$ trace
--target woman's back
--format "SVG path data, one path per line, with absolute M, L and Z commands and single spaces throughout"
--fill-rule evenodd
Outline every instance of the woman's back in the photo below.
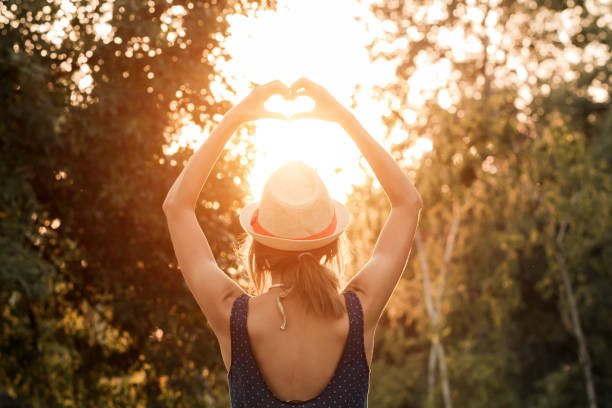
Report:
M 325 406 L 348 407 L 367 407 L 367 395 L 369 384 L 369 368 L 373 330 L 365 329 L 372 333 L 368 342 L 364 337 L 363 310 L 359 298 L 354 291 L 347 290 L 342 294 L 348 311 L 339 319 L 326 319 L 307 314 L 297 298 L 288 297 L 282 300 L 287 317 L 287 330 L 280 331 L 281 317 L 275 302 L 276 292 L 272 291 L 255 297 L 240 295 L 234 302 L 230 321 L 231 343 L 231 366 L 228 376 L 233 408 L 251 406 L 279 407 L 286 406 L 321 407 Z M 366 343 L 370 343 L 370 357 L 366 357 Z

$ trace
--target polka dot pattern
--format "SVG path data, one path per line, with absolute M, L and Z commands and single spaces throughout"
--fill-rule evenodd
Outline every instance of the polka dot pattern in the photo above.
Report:
M 291 407 L 314 408 L 367 408 L 367 401 L 370 371 L 365 353 L 363 326 L 363 310 L 359 299 L 355 293 L 349 290 L 344 292 L 349 316 L 349 334 L 341 357 L 333 377 L 322 392 L 317 396 L 306 401 L 284 401 L 276 397 L 267 386 L 254 357 L 246 326 L 247 318 L 249 295 L 243 294 L 236 298 L 233 305 L 230 320 L 231 348 L 231 365 L 228 376 L 231 404 L 231 408 L 274 408 Z

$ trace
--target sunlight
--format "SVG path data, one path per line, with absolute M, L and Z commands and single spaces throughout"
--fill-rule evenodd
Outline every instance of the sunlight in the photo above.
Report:
M 232 102 L 237 103 L 250 92 L 249 81 L 261 84 L 280 78 L 287 86 L 303 75 L 323 86 L 342 104 L 350 109 L 372 136 L 381 141 L 386 131 L 381 119 L 386 109 L 383 102 L 357 95 L 354 108 L 352 98 L 358 85 L 365 94 L 375 85 L 383 85 L 393 79 L 394 65 L 388 62 L 371 63 L 365 47 L 375 34 L 374 29 L 366 30 L 365 22 L 374 27 L 381 24 L 369 13 L 367 4 L 349 0 L 330 2 L 318 0 L 306 2 L 279 1 L 277 11 L 260 11 L 247 17 L 238 15 L 227 17 L 230 24 L 230 34 L 222 44 L 233 58 L 220 64 L 220 72 L 238 93 Z M 253 142 L 257 148 L 254 166 L 248 179 L 251 189 L 251 199 L 258 200 L 269 174 L 288 160 L 300 160 L 314 168 L 323 179 L 332 197 L 344 202 L 353 185 L 362 183 L 365 175 L 359 165 L 361 153 L 348 135 L 338 124 L 316 120 L 283 121 L 266 119 L 257 121 Z M 265 103 L 266 109 L 283 113 L 288 116 L 295 112 L 311 110 L 315 101 L 305 96 L 290 102 L 276 94 Z M 359 16 L 363 22 L 355 21 Z
M 427 152 L 431 151 L 433 148 L 433 143 L 427 138 L 422 137 L 422 138 L 417 139 L 415 145 L 408 149 L 408 156 L 416 160 L 421 159 L 423 155 Z
M 375 100 L 372 90 L 376 86 L 383 86 L 395 80 L 396 61 L 370 61 L 366 46 L 376 37 L 395 29 L 390 22 L 377 20 L 368 10 L 372 1 L 340 0 L 333 2 L 314 0 L 307 2 L 280 0 L 276 10 L 249 10 L 247 15 L 228 15 L 229 35 L 219 41 L 231 57 L 227 60 L 220 58 L 213 60 L 219 72 L 211 83 L 211 93 L 216 100 L 228 100 L 235 106 L 253 90 L 252 84 L 260 84 L 279 79 L 287 85 L 304 76 L 323 86 L 344 106 L 350 109 L 371 135 L 388 148 L 407 136 L 407 132 L 392 130 L 390 140 L 383 140 L 387 131 L 381 117 L 389 113 L 388 102 Z M 354 185 L 362 184 L 365 178 L 364 169 L 372 175 L 371 169 L 348 134 L 336 123 L 313 120 L 286 121 L 269 119 L 255 121 L 255 133 L 252 140 L 256 148 L 254 165 L 248 178 L 251 194 L 247 200 L 258 200 L 269 175 L 288 160 L 300 160 L 314 168 L 323 179 L 332 196 L 343 203 Z M 437 103 L 444 109 L 451 109 L 456 97 L 447 87 L 452 73 L 452 63 L 447 59 L 433 61 L 424 54 L 417 57 L 419 68 L 408 82 L 409 91 L 407 103 L 412 109 L 404 109 L 405 123 L 417 122 L 419 109 L 427 100 L 437 95 Z M 265 104 L 266 109 L 287 115 L 312 109 L 314 101 L 306 96 L 287 102 L 281 95 L 274 95 Z M 461 59 L 472 53 L 481 51 L 458 29 L 441 32 L 440 42 L 452 46 L 454 56 Z M 404 165 L 413 165 L 433 146 L 429 140 L 421 138 L 406 152 Z M 168 153 L 187 143 L 193 147 L 200 131 L 187 123 Z M 444 17 L 437 2 L 431 9 L 422 8 L 423 18 L 433 21 Z M 470 20 L 481 21 L 484 16 L 476 10 L 467 15 Z M 234 89 L 234 94 L 222 83 L 222 78 Z M 399 42 L 392 47 L 403 47 Z
M 312 98 L 305 96 L 301 96 L 292 101 L 286 101 L 281 95 L 275 95 L 267 100 L 263 107 L 272 112 L 279 112 L 288 117 L 289 117 L 296 113 L 300 112 L 309 111 L 313 109 L 315 105 L 314 101 Z
M 261 84 L 278 78 L 288 85 L 303 75 L 324 86 L 343 105 L 351 110 L 371 135 L 389 148 L 389 141 L 382 141 L 388 131 L 380 119 L 389 112 L 389 103 L 396 109 L 400 108 L 398 100 L 378 101 L 373 97 L 372 88 L 394 82 L 397 61 L 370 61 L 366 47 L 373 39 L 398 30 L 392 20 L 380 21 L 368 10 L 374 0 L 301 1 L 278 0 L 276 11 L 250 9 L 246 15 L 228 15 L 228 37 L 216 36 L 231 58 L 226 60 L 220 57 L 220 49 L 214 49 L 205 57 L 218 69 L 209 88 L 216 101 L 227 100 L 235 105 L 252 91 L 252 83 Z M 353 185 L 361 184 L 365 178 L 364 169 L 371 174 L 371 170 L 351 139 L 339 125 L 315 120 L 303 120 L 288 123 L 276 120 L 257 120 L 253 140 L 256 147 L 255 162 L 248 179 L 252 198 L 257 200 L 270 173 L 288 160 L 301 160 L 318 170 L 334 198 L 344 202 Z M 479 7 L 467 5 L 461 17 L 462 23 L 474 23 L 478 35 L 466 35 L 461 23 L 449 28 L 441 26 L 436 38 L 440 46 L 448 47 L 455 63 L 485 52 L 512 71 L 518 82 L 532 79 L 533 75 L 523 56 L 505 52 L 505 39 L 498 25 L 500 16 L 494 9 L 485 14 Z M 448 85 L 453 73 L 453 63 L 445 58 L 435 61 L 424 52 L 416 56 L 417 70 L 406 83 L 409 91 L 401 111 L 405 123 L 409 125 L 418 122 L 420 107 L 433 97 L 439 106 L 452 112 L 459 92 Z M 91 7 L 71 0 L 50 0 L 58 8 L 43 7 L 42 12 L 52 16 L 49 22 L 32 26 L 32 31 L 40 33 L 42 39 L 59 46 L 65 40 L 75 41 L 78 37 L 69 22 L 81 13 L 92 11 Z M 125 43 L 125 56 L 130 57 L 140 48 L 151 57 L 157 55 L 149 37 L 119 38 L 112 25 L 114 1 L 106 0 L 92 16 L 96 39 L 105 42 Z M 608 55 L 605 45 L 590 44 L 583 49 L 567 45 L 563 57 L 539 68 L 537 75 L 550 75 L 561 66 L 559 78 L 571 81 L 576 74 L 569 66 L 582 61 L 588 69 L 605 64 Z M 70 72 L 77 89 L 70 98 L 75 105 L 83 101 L 82 94 L 91 94 L 95 86 L 94 64 L 81 55 L 75 67 L 63 60 L 58 67 Z M 159 17 L 159 27 L 170 44 L 178 43 L 185 34 L 183 19 L 188 12 L 182 5 L 168 7 Z M 184 123 L 168 146 L 162 148 L 170 156 L 181 146 L 200 147 L 208 132 L 192 123 Z M 267 109 L 289 114 L 311 109 L 313 101 L 305 97 L 289 103 L 276 95 L 266 102 Z M 559 21 L 545 21 L 559 27 L 559 40 L 565 44 L 577 28 L 579 16 L 577 8 L 561 13 Z M 433 1 L 414 10 L 415 19 L 433 23 L 447 17 L 440 1 Z M 589 87 L 587 96 L 595 103 L 605 103 L 609 98 L 609 85 L 598 80 Z M 405 164 L 414 166 L 428 145 L 418 141 L 409 150 Z M 532 99 L 532 90 L 525 84 L 514 104 L 520 109 Z M 408 40 L 399 38 L 391 44 L 380 43 L 377 47 L 404 50 Z M 408 27 L 407 36 L 415 40 L 425 35 L 415 27 Z M 600 18 L 598 25 L 612 24 L 612 17 Z M 488 45 L 483 49 L 480 35 L 487 37 Z M 5 7 L 2 15 L 11 16 L 10 11 Z M 401 141 L 395 133 L 390 136 L 396 142 Z M 154 2 L 147 2 L 152 11 Z M 231 91 L 224 83 L 231 84 Z M 589 7 L 601 7 L 591 3 Z
M 180 147 L 185 146 L 189 146 L 195 150 L 201 146 L 207 137 L 200 126 L 192 123 L 188 123 L 180 127 L 174 140 L 167 146 L 163 146 L 163 152 L 166 156 L 170 156 L 179 150 Z

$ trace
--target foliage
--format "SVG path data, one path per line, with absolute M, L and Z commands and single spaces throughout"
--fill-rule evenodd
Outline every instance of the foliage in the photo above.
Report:
M 178 272 L 160 204 L 191 150 L 184 147 L 168 158 L 161 149 L 182 124 L 189 120 L 207 130 L 229 106 L 214 99 L 210 85 L 216 74 L 211 56 L 224 56 L 217 43 L 228 27 L 224 16 L 258 5 L 244 2 L 78 2 L 61 5 L 35 0 L 2 5 L 0 60 L 2 110 L 0 123 L 2 195 L 0 199 L 0 295 L 2 307 L 0 338 L 0 393 L 22 397 L 36 406 L 228 406 L 227 386 L 217 341 Z M 246 167 L 229 146 L 213 170 L 197 213 L 222 268 L 232 272 L 232 237 L 240 230 L 234 215 L 246 193 Z M 66 32 L 51 34 L 49 23 L 60 21 L 66 16 Z M 247 142 L 246 159 L 252 158 Z
M 385 118 L 389 129 L 404 132 L 405 140 L 392 146 L 395 157 L 406 158 L 417 137 L 428 137 L 434 146 L 416 165 L 405 165 L 424 201 L 418 232 L 424 243 L 422 255 L 415 246 L 403 276 L 376 333 L 370 402 L 377 406 L 443 406 L 438 373 L 435 390 L 427 389 L 429 343 L 438 338 L 444 347 L 452 400 L 454 406 L 540 407 L 588 405 L 568 298 L 561 274 L 561 260 L 567 269 L 591 357 L 595 389 L 601 407 L 609 400 L 611 358 L 602 346 L 610 335 L 609 311 L 612 174 L 610 163 L 610 53 L 594 62 L 584 49 L 610 43 L 610 23 L 593 4 L 503 2 L 496 4 L 488 2 L 390 2 L 372 6 L 375 13 L 394 28 L 370 47 L 374 58 L 397 60 L 397 81 L 379 89 L 381 98 L 388 101 L 391 113 Z M 388 213 L 387 197 L 371 183 L 356 190 L 348 203 L 360 221 L 350 233 L 362 252 L 352 265 L 356 270 L 365 262 Z M 441 281 L 440 269 L 453 218 L 452 205 L 460 205 L 463 210 L 450 262 L 442 303 L 442 326 L 439 333 L 433 331 L 425 307 L 421 256 L 425 255 L 436 289 Z M 421 60 L 450 66 L 449 83 L 431 86 L 419 95 L 415 89 L 427 74 L 419 72 Z M 455 37 L 471 36 L 484 50 L 462 56 L 447 35 L 456 27 Z M 555 40 L 562 17 L 578 16 L 577 29 L 561 41 Z M 564 53 L 578 50 L 579 63 L 568 64 Z M 593 98 L 592 86 L 603 87 L 608 98 Z M 557 242 L 564 221 L 568 228 L 562 243 Z M 415 106 L 415 95 L 425 98 L 423 106 Z M 502 31 L 501 42 L 487 27 Z M 452 104 L 439 96 L 449 90 Z M 410 111 L 419 111 L 413 122 Z
M 612 216 L 612 113 L 610 95 L 612 29 L 604 6 L 586 2 L 470 2 L 479 12 L 460 2 L 404 2 L 374 4 L 373 12 L 396 27 L 379 41 L 396 44 L 372 55 L 398 60 L 397 82 L 378 90 L 391 107 L 386 122 L 390 132 L 400 130 L 407 137 L 390 148 L 416 185 L 424 201 L 418 233 L 424 244 L 420 252 L 415 245 L 403 276 L 382 317 L 376 333 L 369 402 L 373 407 L 438 406 L 444 404 L 437 370 L 433 389 L 428 388 L 430 345 L 438 341 L 444 348 L 452 401 L 455 406 L 536 407 L 587 406 L 587 398 L 572 310 L 577 309 L 591 358 L 593 379 L 600 407 L 612 398 L 612 362 L 606 347 L 612 335 L 610 319 Z M 73 2 L 74 8 L 37 0 L 0 5 L 0 150 L 0 305 L 0 392 L 38 406 L 229 406 L 228 390 L 218 344 L 177 269 L 160 204 L 191 150 L 181 149 L 166 156 L 163 147 L 190 122 L 209 132 L 229 105 L 214 94 L 215 60 L 226 56 L 218 44 L 228 28 L 224 16 L 259 5 L 245 2 Z M 222 155 L 206 185 L 196 213 L 221 267 L 244 284 L 232 244 L 241 231 L 235 213 L 244 203 L 253 148 L 241 132 Z M 385 194 L 370 176 L 347 200 L 353 219 L 349 229 L 353 272 L 366 263 L 390 209 Z M 445 247 L 457 206 L 461 208 L 458 233 L 451 254 L 437 329 L 425 311 L 423 265 L 427 265 L 434 290 L 440 286 Z M 450 81 L 424 92 L 424 105 L 416 108 L 410 87 L 422 79 L 418 70 L 423 57 L 449 67 Z M 450 29 L 458 27 L 484 50 L 463 55 L 448 42 Z M 429 137 L 434 147 L 416 163 L 409 163 L 410 149 L 418 137 Z M 578 21 L 574 31 L 560 32 L 561 21 Z M 567 271 L 575 305 L 568 295 L 562 272 Z M 61 22 L 51 31 L 47 24 Z

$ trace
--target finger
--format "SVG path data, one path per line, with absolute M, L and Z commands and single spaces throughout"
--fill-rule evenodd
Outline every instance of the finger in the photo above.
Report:
M 287 99 L 291 98 L 291 89 L 285 85 L 282 81 L 278 80 L 274 80 L 265 84 L 264 87 L 266 94 L 267 95 L 280 94 Z
M 282 95 L 285 99 L 289 99 L 293 96 L 291 90 L 286 84 L 279 80 L 277 80 L 272 85 L 274 90 L 278 93 Z
M 292 101 L 296 99 L 298 95 L 297 94 L 297 93 L 292 90 L 291 87 L 286 88 L 288 89 L 289 97 L 285 99 Z
M 320 94 L 320 86 L 312 81 L 306 78 L 302 77 L 296 81 L 291 85 L 291 92 L 295 95 L 306 95 L 312 97 L 316 100 L 316 96 Z
M 308 89 L 315 89 L 320 88 L 320 85 L 305 77 L 300 77 L 299 79 L 294 82 L 291 86 L 292 90 L 297 89 L 303 88 Z
M 317 96 L 316 90 L 314 90 L 310 88 L 305 88 L 301 88 L 291 89 L 292 96 L 294 99 L 300 96 L 307 96 L 313 98 L 311 99 L 316 99 L 316 94 Z
M 294 97 L 303 96 L 308 96 L 308 94 L 306 90 L 305 89 L 301 89 L 294 92 L 293 93 Z
M 304 90 L 301 90 L 295 91 L 290 88 L 289 87 L 290 98 L 287 98 L 287 100 L 292 101 L 296 99 L 300 96 L 305 95 L 305 94 Z
M 292 83 L 290 87 L 292 92 L 295 93 L 299 90 L 303 88 L 308 90 L 309 85 L 308 80 L 304 77 L 300 77 L 300 78 L 293 83 Z
M 291 85 L 296 85 L 305 86 L 312 85 L 316 85 L 313 81 L 305 77 L 301 77 L 294 81 L 295 82 Z
M 280 89 L 280 94 L 287 100 L 292 100 L 294 97 L 292 92 L 290 88 L 288 87 L 283 83 Z

